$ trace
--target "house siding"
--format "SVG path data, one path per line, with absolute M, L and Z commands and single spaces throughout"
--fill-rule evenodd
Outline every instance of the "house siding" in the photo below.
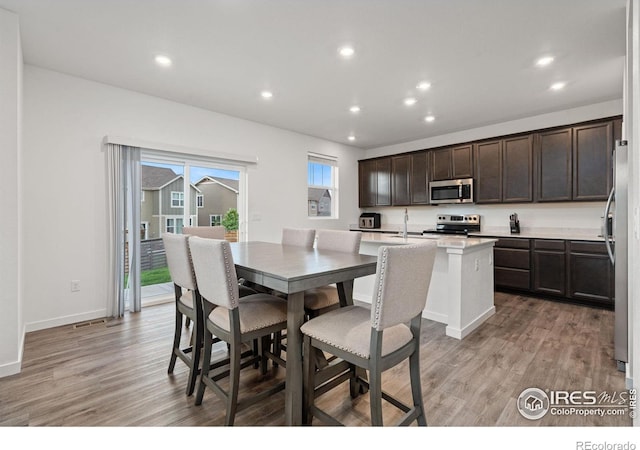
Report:
M 210 215 L 217 214 L 223 216 L 231 208 L 237 208 L 238 194 L 234 191 L 218 183 L 209 181 L 204 181 L 196 185 L 201 192 L 204 197 L 204 204 L 203 208 L 198 208 L 197 213 L 198 217 L 197 221 L 199 226 L 210 226 Z

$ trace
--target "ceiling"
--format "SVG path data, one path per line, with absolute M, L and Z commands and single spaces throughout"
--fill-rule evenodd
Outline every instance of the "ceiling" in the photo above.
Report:
M 19 14 L 25 63 L 238 117 L 362 148 L 372 148 L 609 100 L 622 98 L 622 81 L 625 49 L 625 0 L 178 0 L 0 0 L 0 7 Z M 168 68 L 157 67 L 153 59 L 158 53 L 169 56 L 174 64 Z M 354 47 L 355 55 L 349 59 L 341 58 L 336 50 L 346 43 Z M 543 55 L 554 55 L 555 61 L 542 69 L 534 64 Z M 422 93 L 415 88 L 421 80 L 429 80 L 432 88 Z M 568 83 L 562 91 L 550 91 L 550 84 L 560 81 Z M 274 95 L 265 101 L 259 93 L 268 88 Z M 408 107 L 402 101 L 411 96 L 418 102 Z M 348 110 L 353 104 L 362 108 L 356 115 Z M 436 117 L 432 123 L 424 122 L 427 114 Z M 352 133 L 356 141 L 346 140 Z

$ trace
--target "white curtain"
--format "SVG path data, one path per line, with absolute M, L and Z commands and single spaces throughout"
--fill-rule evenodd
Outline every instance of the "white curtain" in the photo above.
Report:
M 114 144 L 106 144 L 108 176 L 109 234 L 108 315 L 115 317 L 120 317 L 124 315 L 126 305 L 128 302 L 130 311 L 137 312 L 141 310 L 140 265 L 140 219 L 141 177 L 140 148 Z M 125 264 L 128 273 L 127 282 L 125 286 Z

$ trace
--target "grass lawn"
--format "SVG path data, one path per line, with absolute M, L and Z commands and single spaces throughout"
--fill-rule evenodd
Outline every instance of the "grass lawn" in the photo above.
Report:
M 145 286 L 163 283 L 171 282 L 171 278 L 169 272 L 168 267 L 163 267 L 165 268 L 161 268 L 144 271 L 141 272 L 141 286 Z M 128 275 L 125 275 L 125 286 L 127 285 Z

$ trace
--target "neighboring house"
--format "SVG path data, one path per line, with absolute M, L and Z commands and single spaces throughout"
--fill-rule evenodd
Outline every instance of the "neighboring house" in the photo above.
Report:
M 308 216 L 331 216 L 331 194 L 328 189 L 314 188 L 308 188 Z
M 141 185 L 142 189 L 141 206 L 141 239 L 151 239 L 160 238 L 163 232 L 180 232 L 184 225 L 184 198 L 183 187 L 184 179 L 182 175 L 177 175 L 172 169 L 143 165 L 141 172 Z M 190 188 L 191 204 L 189 210 L 190 222 L 194 223 L 196 219 L 196 204 L 200 191 L 191 183 Z
M 239 189 L 239 181 L 230 179 L 206 176 L 194 184 L 199 192 L 197 203 L 197 226 L 214 226 L 221 225 L 221 221 L 225 213 L 232 208 L 237 210 L 237 205 Z

